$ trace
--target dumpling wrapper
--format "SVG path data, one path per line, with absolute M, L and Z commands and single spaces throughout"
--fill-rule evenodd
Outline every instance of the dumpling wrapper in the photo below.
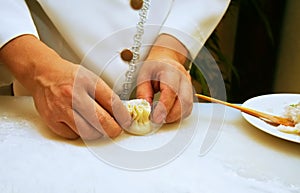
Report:
M 145 135 L 151 132 L 152 132 L 152 127 L 150 119 L 151 110 L 151 106 L 149 102 L 144 99 L 132 99 L 134 100 L 123 101 L 123 102 L 130 114 L 133 120 L 132 124 L 131 124 L 130 128 L 126 129 L 129 133 L 137 135 Z
M 295 134 L 300 135 L 300 102 L 296 104 L 292 104 L 285 107 L 285 110 L 283 116 L 292 120 L 295 122 L 295 126 L 293 127 L 281 125 L 280 124 L 277 128 L 279 131 L 291 134 Z

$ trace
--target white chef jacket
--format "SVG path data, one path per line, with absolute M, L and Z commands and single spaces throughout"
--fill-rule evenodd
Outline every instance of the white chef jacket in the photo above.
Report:
M 139 20 L 139 11 L 132 9 L 130 5 L 130 0 L 31 0 L 26 1 L 22 0 L 1 0 L 0 5 L 0 48 L 14 38 L 24 34 L 32 34 L 39 38 L 55 50 L 63 57 L 73 62 L 81 64 L 94 72 L 106 81 L 117 93 L 121 92 L 125 74 L 128 68 L 128 63 L 124 61 L 120 58 L 120 52 L 124 49 L 132 47 L 134 34 L 136 33 L 136 25 Z M 166 33 L 174 36 L 182 42 L 187 48 L 192 59 L 195 57 L 224 14 L 229 4 L 230 0 L 151 0 L 149 11 L 142 38 L 141 54 L 140 61 L 146 56 L 147 52 L 157 36 L 162 33 Z M 12 78 L 2 65 L 0 65 L 0 86 L 11 82 Z

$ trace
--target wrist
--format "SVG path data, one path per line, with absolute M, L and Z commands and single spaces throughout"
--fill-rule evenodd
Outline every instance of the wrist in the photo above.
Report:
M 161 34 L 157 39 L 151 49 L 149 56 L 150 60 L 153 55 L 154 52 L 154 56 L 160 55 L 164 58 L 168 57 L 178 62 L 183 65 L 188 61 L 188 51 L 184 45 L 178 40 L 174 37 L 170 35 L 165 34 Z
M 0 59 L 3 64 L 7 67 L 19 82 L 27 89 L 32 93 L 34 89 L 38 83 L 36 79 L 37 77 L 49 72 L 48 68 L 52 65 L 53 61 L 58 60 L 63 60 L 60 56 L 50 48 L 43 43 L 38 39 L 32 35 L 22 35 L 12 40 L 5 45 L 0 49 Z

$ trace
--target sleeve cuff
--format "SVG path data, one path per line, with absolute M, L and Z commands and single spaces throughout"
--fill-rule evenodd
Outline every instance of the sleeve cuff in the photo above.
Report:
M 0 48 L 13 39 L 21 35 L 27 34 L 31 34 L 37 37 L 38 37 L 38 33 L 30 14 L 29 10 L 26 5 L 25 1 L 3 1 L 2 3 L 1 1 L 0 12 L 0 24 L 1 28 L 0 35 Z
M 196 0 L 198 1 L 190 0 L 185 0 L 183 1 L 176 1 L 173 8 L 160 33 L 164 33 L 172 35 L 182 42 L 186 47 L 189 51 L 191 58 L 194 59 L 207 40 L 218 24 L 224 15 L 230 3 L 230 0 Z M 193 6 L 191 9 L 191 4 Z

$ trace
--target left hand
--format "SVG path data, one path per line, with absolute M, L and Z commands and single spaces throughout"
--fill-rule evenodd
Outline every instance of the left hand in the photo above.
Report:
M 183 65 L 186 59 L 187 52 L 184 46 L 176 39 L 171 36 L 165 35 L 161 35 L 157 40 L 156 44 L 150 50 L 149 54 L 140 70 L 138 77 L 137 98 L 143 98 L 152 104 L 153 104 L 154 93 L 160 92 L 159 100 L 152 114 L 152 121 L 159 124 L 164 123 L 170 123 L 178 121 L 190 115 L 193 105 L 193 93 L 190 74 L 185 69 Z

